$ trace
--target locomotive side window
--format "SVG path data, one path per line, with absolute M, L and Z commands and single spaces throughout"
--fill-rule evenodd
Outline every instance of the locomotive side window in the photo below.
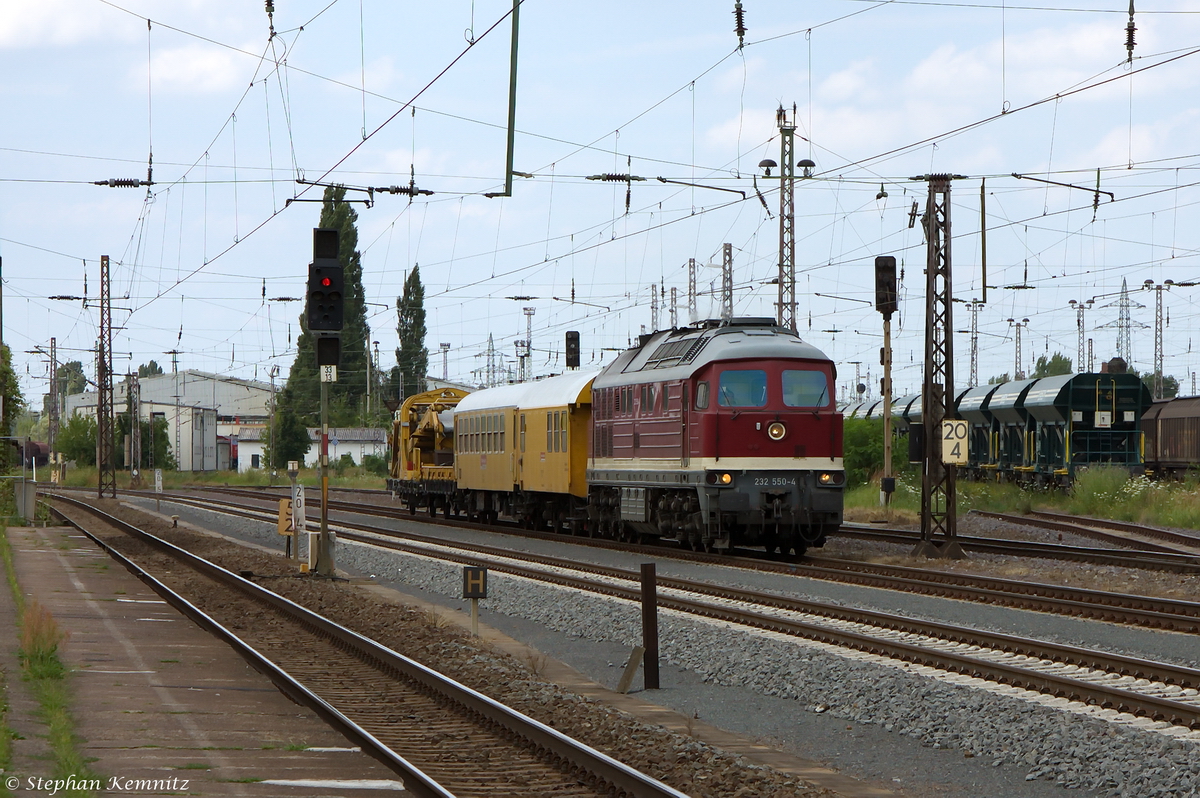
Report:
M 560 416 L 559 451 L 564 452 L 568 452 L 567 443 L 567 419 L 568 415 L 567 411 L 561 411 Z
M 707 381 L 697 383 L 695 401 L 695 408 L 699 410 L 707 409 L 709 402 L 709 385 Z
M 549 452 L 553 451 L 553 421 L 552 414 L 548 412 L 546 416 L 547 425 L 546 438 L 546 451 Z
M 499 451 L 505 451 L 505 417 L 502 413 L 499 417 Z
M 721 373 L 718 388 L 718 405 L 725 407 L 764 407 L 767 402 L 767 379 L 765 370 L 749 369 L 745 370 L 728 370 Z
M 783 395 L 784 404 L 789 407 L 822 407 L 828 404 L 830 397 L 826 375 L 821 371 L 798 370 L 784 370 L 782 375 Z
M 519 440 L 520 450 L 523 454 L 525 452 L 526 430 L 526 418 L 525 414 L 521 414 L 520 419 L 520 438 Z

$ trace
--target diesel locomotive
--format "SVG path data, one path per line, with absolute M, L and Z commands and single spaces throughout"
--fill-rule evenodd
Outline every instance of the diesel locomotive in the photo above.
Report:
M 647 334 L 600 371 L 576 371 L 536 381 L 481 390 L 454 400 L 451 423 L 439 426 L 453 431 L 453 487 L 397 485 L 416 472 L 394 469 L 389 486 L 423 506 L 487 520 L 505 514 L 527 526 L 627 540 L 670 539 L 697 549 L 725 550 L 738 545 L 761 545 L 772 551 L 803 553 L 810 546 L 820 546 L 841 524 L 845 481 L 842 457 L 842 417 L 835 404 L 836 367 L 828 356 L 770 318 L 700 321 L 687 327 Z M 400 434 L 393 435 L 393 448 L 403 444 Z

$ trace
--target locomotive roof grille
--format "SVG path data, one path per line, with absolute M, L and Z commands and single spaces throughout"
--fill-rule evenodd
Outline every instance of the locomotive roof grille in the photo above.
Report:
M 643 370 L 666 368 L 692 362 L 711 338 L 704 336 L 692 340 L 686 339 L 666 342 L 660 345 L 649 358 L 643 367 Z

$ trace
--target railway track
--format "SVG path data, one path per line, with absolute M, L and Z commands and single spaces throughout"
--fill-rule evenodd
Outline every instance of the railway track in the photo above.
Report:
M 1200 574 L 1200 538 L 1196 551 L 1188 552 L 1166 546 L 1157 546 L 1152 549 L 1099 549 L 1040 542 L 966 536 L 957 538 L 966 551 L 1024 557 L 1031 557 L 1123 567 L 1131 567 L 1190 574 Z M 906 545 L 919 541 L 919 533 L 911 530 L 889 529 L 848 524 L 839 529 L 838 535 Z M 334 510 L 399 519 L 410 519 L 416 516 L 413 510 L 379 504 L 330 499 L 330 511 Z M 1130 537 L 1110 536 L 1095 528 L 1102 522 L 1098 519 L 1088 519 L 1098 521 L 1089 527 L 1067 526 L 1048 526 L 1044 528 L 1072 532 L 1126 547 L 1139 544 Z M 462 519 L 439 519 L 430 515 L 420 515 L 423 521 L 484 529 L 494 529 L 499 526 L 508 531 L 518 529 L 514 526 L 476 524 Z M 249 498 L 281 498 L 284 494 L 272 496 L 270 488 L 258 489 L 215 488 L 211 490 Z M 994 514 L 972 511 L 978 514 L 1028 526 L 1027 516 Z M 1112 522 L 1118 528 L 1129 530 L 1146 529 L 1135 525 Z M 368 495 L 389 495 L 387 491 L 355 490 Z M 829 560 L 809 551 L 808 558 L 815 562 Z M 320 498 L 309 498 L 309 506 L 320 507 Z M 537 532 L 521 529 L 521 534 L 537 536 Z M 563 535 L 549 535 L 559 538 Z
M 285 694 L 306 705 L 398 774 L 408 791 L 423 798 L 510 795 L 600 796 L 623 795 L 632 798 L 686 798 L 683 794 L 579 742 L 250 581 L 217 566 L 86 503 L 59 496 L 54 511 L 93 540 L 185 615 L 229 642 L 251 665 L 268 676 Z M 195 604 L 166 583 L 181 581 L 169 563 L 161 580 L 120 550 L 141 549 L 137 559 L 147 560 L 146 553 L 164 554 L 204 577 L 205 584 L 192 589 L 201 600 Z
M 984 517 L 992 518 L 1014 524 L 1070 533 L 1102 541 L 1119 546 L 1163 553 L 1200 556 L 1200 537 L 1161 528 L 1096 518 L 1081 518 L 1058 513 L 1035 511 L 1021 515 L 972 510 L 971 513 Z
M 1102 717 L 1124 713 L 1187 729 L 1200 729 L 1200 670 L 1057 644 L 771 594 L 680 579 L 660 578 L 659 606 L 669 610 L 763 630 L 924 667 L 965 678 L 967 684 L 1022 689 L 1075 702 L 1078 710 L 1099 709 Z M 499 572 L 633 601 L 640 599 L 639 573 L 544 556 L 460 546 L 433 539 L 416 541 L 341 529 L 338 538 L 420 556 L 448 559 L 456 564 L 479 564 Z
M 565 538 L 560 534 L 519 531 L 524 536 L 654 556 L 811 578 L 1065 615 L 1189 633 L 1200 633 L 1200 603 L 945 571 L 823 558 L 790 563 L 750 557 L 735 557 L 585 538 Z M 451 543 L 436 537 L 397 532 L 392 529 L 342 519 L 331 522 L 343 540 L 355 532 L 388 537 L 401 536 L 416 543 L 453 545 L 464 553 L 488 557 L 516 556 L 505 549 L 477 544 Z M 267 521 L 275 518 L 275 509 L 250 509 L 242 502 L 226 502 L 221 512 Z M 162 494 L 163 498 L 204 509 L 214 510 L 215 500 L 184 494 Z M 331 502 L 331 509 L 363 515 L 374 514 L 377 506 Z M 457 521 L 421 518 L 420 522 L 495 531 L 493 527 Z M 378 516 L 411 520 L 407 512 L 384 507 Z M 235 491 L 235 495 L 243 498 L 274 499 L 255 492 Z
M 967 536 L 960 536 L 956 539 L 967 552 L 1008 555 L 1121 567 L 1129 567 L 1189 574 L 1200 574 L 1200 555 L 1171 552 L 1154 552 L 1126 549 L 1099 549 L 1053 543 Z M 846 524 L 838 532 L 839 536 L 911 546 L 920 540 L 920 533 L 912 530 L 883 528 Z

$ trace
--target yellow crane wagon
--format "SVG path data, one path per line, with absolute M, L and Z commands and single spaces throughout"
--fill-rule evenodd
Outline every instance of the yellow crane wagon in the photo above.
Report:
M 455 490 L 453 410 L 468 393 L 459 389 L 445 388 L 416 394 L 407 398 L 395 412 L 389 442 L 391 456 L 387 486 L 414 514 L 419 506 L 426 506 L 431 516 L 441 507 L 448 518 L 451 511 L 451 498 Z

